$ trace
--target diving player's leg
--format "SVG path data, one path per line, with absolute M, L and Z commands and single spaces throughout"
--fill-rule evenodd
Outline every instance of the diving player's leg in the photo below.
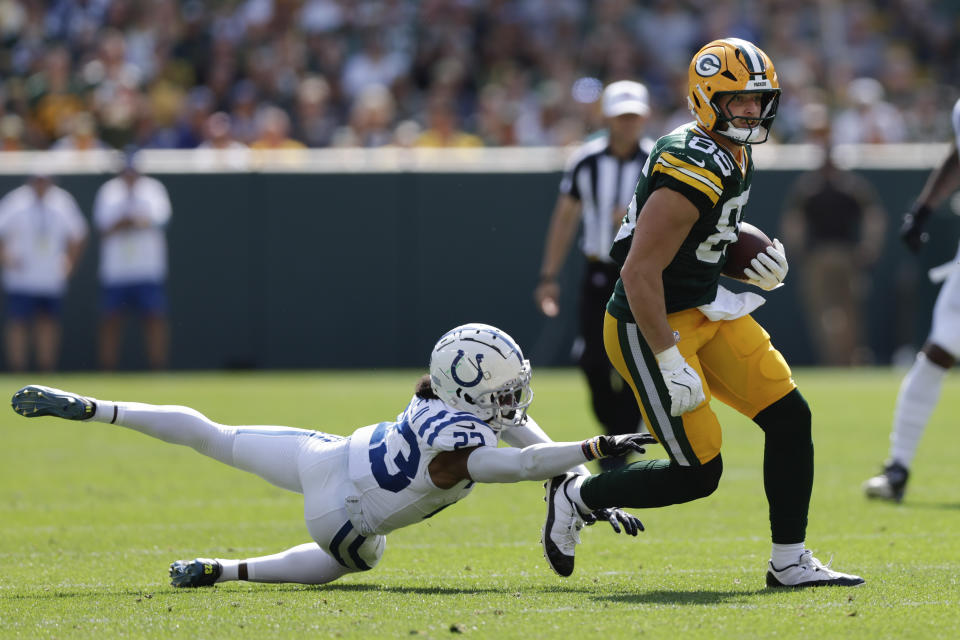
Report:
M 216 423 L 194 409 L 171 405 L 154 405 L 131 402 L 115 402 L 86 397 L 70 392 L 32 384 L 20 390 L 13 396 L 12 405 L 16 412 L 28 417 L 49 415 L 68 419 L 89 420 L 123 426 L 169 443 L 188 446 L 203 454 L 226 464 L 255 474 L 273 484 L 295 492 L 302 492 L 297 462 L 300 452 L 309 440 L 325 441 L 342 438 L 317 432 L 286 427 L 264 426 L 229 426 Z
M 360 536 L 347 517 L 347 512 L 342 508 L 307 521 L 309 532 L 319 541 L 302 544 L 277 554 L 244 559 L 198 559 L 177 561 L 170 565 L 171 585 L 177 587 L 190 587 L 209 586 L 215 583 L 238 580 L 273 583 L 327 584 L 348 573 L 371 570 L 379 561 L 385 548 L 385 535 Z
M 96 401 L 97 407 L 93 420 L 121 425 L 170 443 L 188 446 L 202 454 L 239 469 L 252 473 L 276 486 L 302 494 L 302 487 L 296 461 L 306 444 L 312 439 L 340 439 L 340 436 L 330 436 L 318 432 L 282 426 L 229 426 L 214 422 L 196 410 L 187 407 L 166 405 L 152 405 L 137 403 Z
M 314 541 L 277 554 L 245 559 L 194 559 L 174 562 L 170 567 L 171 585 L 181 587 L 209 586 L 217 582 L 236 580 L 256 582 L 291 582 L 309 584 L 326 584 L 348 573 L 369 570 L 379 562 L 385 547 L 385 537 L 381 535 L 363 535 L 358 531 L 345 507 L 347 497 L 355 492 L 348 476 L 349 440 L 333 436 L 325 440 L 322 433 L 304 442 L 294 460 L 288 460 L 284 465 L 297 471 L 304 495 L 304 517 L 309 532 Z M 238 466 L 255 451 L 272 446 L 270 441 L 249 439 L 255 434 L 241 435 L 237 450 Z
M 26 417 L 54 416 L 74 420 L 87 420 L 123 426 L 170 443 L 189 446 L 204 454 L 227 464 L 233 464 L 233 441 L 235 429 L 214 423 L 200 413 L 187 407 L 153 405 L 131 402 L 114 402 L 87 397 L 71 392 L 39 385 L 29 385 L 16 392 L 11 403 L 14 411 Z
M 169 571 L 172 587 L 192 587 L 209 586 L 215 583 L 240 580 L 249 582 L 319 584 L 330 582 L 351 571 L 312 541 L 275 554 L 245 559 L 200 559 L 175 561 Z

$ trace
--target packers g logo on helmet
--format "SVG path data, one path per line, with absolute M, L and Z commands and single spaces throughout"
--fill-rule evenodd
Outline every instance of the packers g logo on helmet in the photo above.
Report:
M 698 74 L 703 77 L 709 77 L 714 75 L 721 70 L 721 63 L 719 57 L 712 53 L 707 53 L 700 56 L 696 59 L 696 66 Z
M 689 68 L 688 107 L 700 126 L 739 143 L 761 143 L 766 141 L 778 107 L 780 92 L 780 86 L 774 66 L 767 54 L 754 44 L 738 38 L 728 38 L 710 42 L 694 55 Z M 749 126 L 744 128 L 733 127 L 732 118 L 717 105 L 717 98 L 735 93 L 761 93 L 761 112 L 758 118 L 738 118 L 748 122 Z

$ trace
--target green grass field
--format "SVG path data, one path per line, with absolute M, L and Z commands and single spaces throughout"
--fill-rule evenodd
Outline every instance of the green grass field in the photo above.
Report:
M 817 467 L 807 544 L 823 560 L 867 578 L 867 585 L 854 589 L 828 588 L 783 592 L 763 587 L 770 542 L 761 474 L 762 434 L 751 422 L 714 402 L 725 428 L 724 476 L 715 495 L 695 503 L 639 513 L 648 529 L 637 539 L 614 535 L 606 524 L 585 529 L 573 577 L 558 579 L 543 562 L 538 538 L 544 509 L 540 483 L 478 486 L 470 497 L 427 522 L 390 534 L 384 558 L 376 569 L 322 587 L 233 583 L 203 590 L 177 591 L 167 585 L 167 567 L 171 560 L 198 556 L 243 557 L 271 553 L 307 541 L 299 497 L 194 453 L 115 426 L 19 417 L 5 408 L 0 430 L 0 637 L 162 637 L 211 638 L 465 636 L 498 638 L 641 637 L 728 638 L 953 638 L 960 619 L 960 490 L 958 486 L 960 375 L 952 373 L 916 460 L 910 491 L 902 506 L 865 501 L 859 487 L 885 457 L 890 419 L 901 372 L 881 369 L 860 371 L 799 370 L 795 376 L 813 409 Z M 0 376 L 0 392 L 10 395 L 25 382 L 40 382 L 106 398 L 193 406 L 222 423 L 290 425 L 346 434 L 358 426 L 394 417 L 407 401 L 417 372 L 229 373 L 225 374 Z M 579 371 L 535 371 L 533 414 L 556 440 L 579 439 L 595 433 Z M 647 454 L 662 458 L 663 450 L 655 445 Z

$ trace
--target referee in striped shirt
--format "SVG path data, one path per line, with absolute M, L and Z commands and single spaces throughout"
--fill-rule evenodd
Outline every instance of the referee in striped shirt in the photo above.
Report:
M 631 433 L 637 430 L 641 420 L 638 405 L 629 387 L 610 364 L 603 345 L 603 312 L 618 278 L 618 267 L 607 255 L 631 199 L 653 141 L 639 139 L 649 114 L 648 91 L 641 83 L 620 80 L 607 86 L 602 95 L 602 108 L 607 130 L 601 135 L 590 139 L 578 148 L 568 161 L 547 234 L 539 282 L 534 295 L 541 312 L 550 318 L 558 315 L 560 290 L 557 277 L 565 261 L 581 220 L 583 229 L 581 248 L 587 259 L 579 300 L 579 337 L 575 348 L 590 388 L 593 411 L 607 434 Z M 623 458 L 605 458 L 600 463 L 605 469 L 623 465 Z

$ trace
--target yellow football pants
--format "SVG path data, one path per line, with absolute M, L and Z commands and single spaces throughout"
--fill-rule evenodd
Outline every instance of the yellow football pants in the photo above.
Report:
M 678 347 L 685 359 L 700 375 L 706 399 L 697 409 L 677 417 L 670 416 L 670 398 L 654 355 L 640 333 L 636 324 L 620 321 L 607 313 L 604 322 L 604 345 L 612 364 L 633 389 L 647 425 L 675 462 L 686 466 L 707 463 L 720 452 L 722 440 L 720 423 L 708 403 L 713 396 L 751 419 L 764 409 L 796 388 L 790 369 L 784 358 L 771 344 L 769 335 L 750 315 L 729 321 L 711 321 L 695 308 L 668 315 L 669 324 L 680 336 Z

